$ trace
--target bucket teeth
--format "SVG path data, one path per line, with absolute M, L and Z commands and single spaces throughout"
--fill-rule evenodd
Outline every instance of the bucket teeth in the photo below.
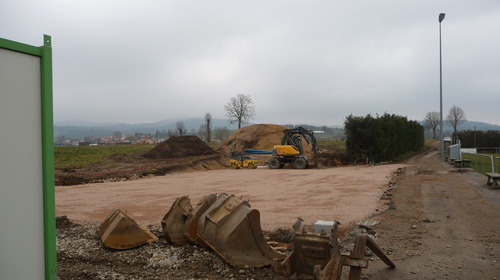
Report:
M 114 249 L 128 249 L 137 247 L 157 240 L 159 239 L 145 227 L 136 223 L 135 221 L 126 214 L 126 210 L 119 209 L 115 209 L 110 212 L 106 218 L 101 224 L 98 229 L 98 234 L 104 246 Z

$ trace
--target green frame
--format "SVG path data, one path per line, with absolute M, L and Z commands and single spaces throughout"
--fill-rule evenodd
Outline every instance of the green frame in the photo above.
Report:
M 45 280 L 57 280 L 57 274 L 56 232 L 55 209 L 55 194 L 54 163 L 53 128 L 53 94 L 52 71 L 52 54 L 51 37 L 48 35 L 44 35 L 44 42 L 43 46 L 38 47 L 0 38 L 0 48 L 40 57 L 41 104 L 41 118 L 42 138 L 43 189 L 44 245 L 45 275 Z

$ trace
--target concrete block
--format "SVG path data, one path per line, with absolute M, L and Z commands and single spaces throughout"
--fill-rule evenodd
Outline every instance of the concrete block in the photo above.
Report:
M 322 230 L 327 234 L 330 234 L 332 226 L 335 224 L 335 221 L 329 221 L 317 220 L 313 225 L 314 233 L 320 234 Z

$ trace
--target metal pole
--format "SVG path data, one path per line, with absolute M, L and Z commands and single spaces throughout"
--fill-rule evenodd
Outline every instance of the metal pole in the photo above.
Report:
M 441 23 L 444 19 L 445 15 L 445 13 L 440 13 L 439 16 L 439 46 L 440 66 L 440 131 L 439 135 L 440 139 L 440 157 L 444 159 L 444 150 L 443 131 L 443 112 L 442 91 L 442 60 L 441 39 Z

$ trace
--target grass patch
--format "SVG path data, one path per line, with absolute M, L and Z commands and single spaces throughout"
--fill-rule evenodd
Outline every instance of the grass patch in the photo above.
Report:
M 471 160 L 471 167 L 477 171 L 483 174 L 492 172 L 491 159 L 490 157 L 481 156 L 481 155 L 462 153 L 462 159 L 466 159 Z M 500 156 L 499 152 L 495 154 L 484 154 L 488 156 L 493 156 L 493 163 L 495 170 L 496 174 L 500 172 L 500 159 L 496 159 L 495 157 L 500 157 Z
M 152 149 L 156 145 L 115 145 L 111 146 L 92 146 L 70 147 L 55 147 L 54 152 L 55 168 L 67 168 L 81 166 L 86 166 L 94 164 L 100 164 L 110 162 L 109 158 L 111 155 L 128 154 L 137 154 L 144 153 Z
M 318 140 L 317 142 L 320 149 L 321 150 L 325 150 L 333 152 L 337 152 L 346 151 L 346 145 L 345 140 L 338 140 L 331 139 L 327 140 Z

